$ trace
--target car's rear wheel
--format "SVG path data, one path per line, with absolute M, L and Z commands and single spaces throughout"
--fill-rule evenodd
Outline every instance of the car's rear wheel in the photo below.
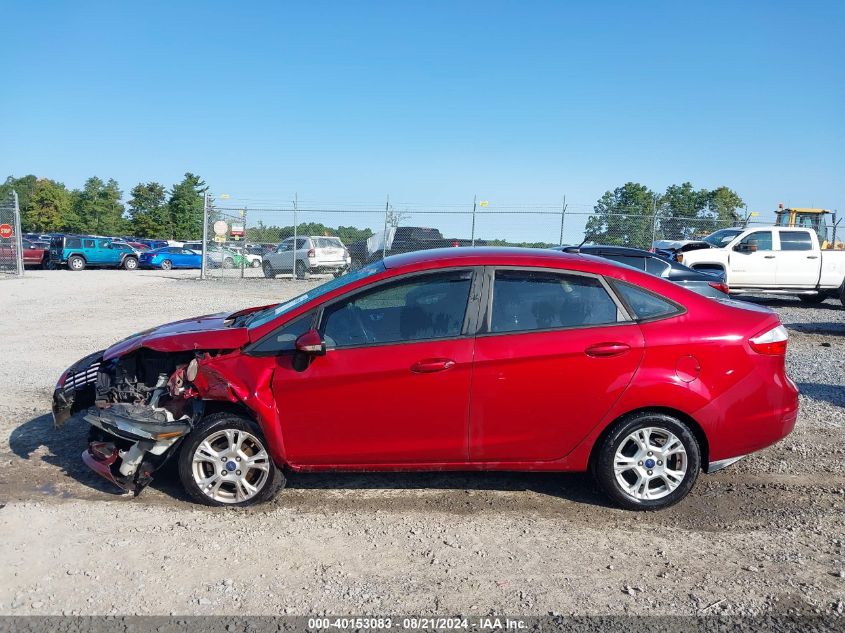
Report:
M 84 258 L 77 255 L 72 255 L 68 260 L 68 266 L 70 270 L 75 271 L 79 271 L 84 270 L 86 266 L 86 262 Z
M 840 301 L 843 307 L 845 307 L 845 281 L 843 281 L 843 283 L 839 290 L 839 295 Z
M 302 260 L 297 260 L 295 266 L 295 274 L 296 278 L 301 279 L 305 279 L 307 274 L 307 268 L 305 264 Z
M 697 478 L 701 465 L 701 455 L 699 445 L 692 431 L 679 419 L 663 413 L 644 412 L 625 417 L 618 422 L 605 437 L 598 449 L 593 468 L 593 472 L 600 487 L 608 497 L 621 507 L 634 510 L 658 510 L 675 504 L 688 494 Z
M 263 273 L 266 278 L 276 278 L 276 272 L 268 261 L 263 262 Z
M 138 262 L 137 258 L 133 257 L 125 257 L 123 264 L 123 268 L 126 270 L 134 270 L 138 268 Z
M 172 268 L 172 262 L 169 260 L 165 260 L 161 262 L 161 266 L 160 266 L 162 270 L 171 270 Z
M 261 267 L 261 260 L 255 259 L 254 261 L 253 259 L 250 265 L 252 268 L 256 268 Z
M 231 257 L 227 257 L 223 260 L 222 264 L 222 268 L 230 269 L 234 268 L 234 261 Z
M 823 302 L 827 298 L 824 293 L 820 293 L 815 295 L 799 295 L 799 299 L 802 303 L 807 304 L 818 304 Z
M 235 414 L 224 412 L 208 416 L 190 434 L 181 448 L 178 459 L 179 476 L 187 492 L 197 501 L 211 506 L 244 506 L 264 502 L 272 498 L 285 483 L 285 477 L 269 455 L 266 441 L 258 425 L 253 421 Z

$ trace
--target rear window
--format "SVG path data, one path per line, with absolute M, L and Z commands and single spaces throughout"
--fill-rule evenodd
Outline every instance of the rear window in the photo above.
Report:
M 633 312 L 637 319 L 651 319 L 664 317 L 680 313 L 681 309 L 675 304 L 637 286 L 624 282 L 614 280 L 613 282 L 620 296 Z
M 78 238 L 66 238 L 65 243 L 65 248 L 72 249 L 76 249 L 81 248 L 81 240 Z
M 812 250 L 812 240 L 809 232 L 801 231 L 782 231 L 780 234 L 780 249 L 783 251 L 807 251 Z

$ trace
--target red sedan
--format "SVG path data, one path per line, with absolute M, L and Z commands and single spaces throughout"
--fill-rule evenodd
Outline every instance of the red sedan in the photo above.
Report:
M 751 304 L 705 298 L 657 277 L 586 255 L 524 249 L 461 248 L 417 252 L 391 257 L 331 281 L 279 305 L 189 319 L 142 332 L 79 361 L 60 377 L 54 396 L 54 417 L 59 424 L 79 410 L 91 427 L 90 445 L 82 456 L 93 469 L 121 487 L 138 493 L 171 454 L 177 459 L 181 481 L 194 498 L 210 505 L 244 505 L 269 499 L 284 482 L 283 471 L 437 470 L 592 471 L 601 489 L 621 507 L 658 510 L 679 501 L 691 490 L 700 470 L 713 471 L 780 440 L 793 430 L 798 411 L 798 391 L 784 371 L 787 333 L 774 312 Z

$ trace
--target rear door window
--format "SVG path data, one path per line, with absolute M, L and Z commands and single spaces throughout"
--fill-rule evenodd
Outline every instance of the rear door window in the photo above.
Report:
M 498 270 L 495 274 L 490 322 L 490 330 L 495 333 L 535 331 L 562 328 L 605 325 L 618 322 L 622 318 L 616 304 L 598 278 L 589 276 L 563 274 L 552 272 L 524 270 Z
M 67 238 L 65 241 L 65 248 L 70 249 L 78 249 L 82 247 L 81 240 L 78 238 Z
M 665 276 L 671 267 L 669 263 L 657 257 L 645 257 L 645 270 L 650 274 L 658 276 Z
M 83 242 L 83 247 L 87 249 L 93 249 L 97 246 L 95 240 L 91 239 L 84 239 Z
M 812 250 L 812 240 L 809 232 L 803 231 L 782 231 L 779 233 L 780 241 L 780 250 L 785 251 L 807 251 Z

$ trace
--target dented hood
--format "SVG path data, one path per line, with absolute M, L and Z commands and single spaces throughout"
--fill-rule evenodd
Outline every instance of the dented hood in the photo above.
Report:
M 247 328 L 226 326 L 226 320 L 235 315 L 227 313 L 218 313 L 174 322 L 137 333 L 113 345 L 106 350 L 103 357 L 105 361 L 119 357 L 143 347 L 162 352 L 171 352 L 195 350 L 219 350 L 240 348 L 250 341 Z

